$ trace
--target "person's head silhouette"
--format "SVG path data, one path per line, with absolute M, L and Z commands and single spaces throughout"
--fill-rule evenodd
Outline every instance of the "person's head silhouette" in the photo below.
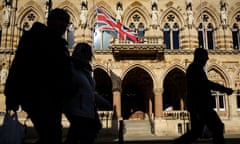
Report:
M 202 48 L 197 48 L 194 52 L 194 63 L 199 64 L 197 65 L 204 66 L 205 65 L 208 59 L 209 59 L 207 50 Z
M 68 13 L 63 9 L 58 8 L 54 8 L 56 9 L 51 10 L 48 16 L 47 23 L 47 24 L 49 28 L 50 29 L 56 32 L 61 35 L 63 35 L 65 32 L 70 22 L 70 17 Z
M 89 62 L 91 61 L 93 57 L 93 53 L 92 49 L 90 45 L 86 43 L 78 43 L 75 48 L 72 54 L 72 57 L 86 60 Z

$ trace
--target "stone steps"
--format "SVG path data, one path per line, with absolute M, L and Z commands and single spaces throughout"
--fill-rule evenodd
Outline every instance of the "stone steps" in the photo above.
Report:
M 145 136 L 150 135 L 148 136 L 152 135 L 152 131 L 153 125 L 149 120 L 124 120 L 123 123 L 124 127 L 123 125 L 123 130 L 124 136 L 138 135 L 147 135 Z

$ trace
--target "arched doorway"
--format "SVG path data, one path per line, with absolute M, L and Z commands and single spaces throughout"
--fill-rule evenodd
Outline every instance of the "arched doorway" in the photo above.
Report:
M 112 86 L 111 78 L 109 76 L 105 71 L 99 68 L 96 68 L 94 71 L 94 76 L 96 83 L 96 90 L 98 93 L 98 94 L 102 96 L 106 99 L 112 104 L 113 103 Z M 105 106 L 101 106 L 97 108 L 99 108 L 99 110 L 109 110 L 109 108 L 103 107 Z M 112 110 L 113 109 L 112 107 L 110 108 Z
M 163 96 L 163 107 L 164 109 L 168 109 L 170 108 L 174 110 L 181 110 L 185 109 L 185 105 L 186 87 L 186 77 L 185 73 L 181 70 L 177 68 L 175 68 L 169 72 L 165 78 L 163 82 L 163 89 L 164 87 Z
M 152 113 L 153 105 L 153 81 L 150 75 L 144 70 L 142 68 L 136 67 L 129 71 L 124 78 L 122 84 L 122 103 L 121 101 L 122 107 L 122 115 L 123 119 L 144 119 L 146 118 L 146 114 L 150 114 Z

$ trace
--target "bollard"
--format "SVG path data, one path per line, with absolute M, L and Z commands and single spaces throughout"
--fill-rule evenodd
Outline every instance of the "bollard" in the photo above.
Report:
M 123 132 L 124 126 L 123 120 L 120 120 L 119 123 L 119 144 L 124 144 Z

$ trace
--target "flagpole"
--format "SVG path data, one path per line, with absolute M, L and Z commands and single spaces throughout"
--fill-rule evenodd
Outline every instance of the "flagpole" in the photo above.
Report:
M 202 0 L 200 0 L 200 3 L 201 15 L 202 28 L 203 40 L 203 49 L 206 49 L 205 34 L 205 33 L 204 29 L 205 31 L 204 26 L 203 21 L 204 23 L 203 19 L 203 15 L 202 4 Z M 207 75 L 207 63 L 204 67 L 204 70 Z
M 95 55 L 94 57 L 95 53 L 94 42 L 94 34 L 95 30 L 94 25 L 94 19 L 91 21 L 93 22 L 92 25 L 92 46 L 93 58 L 95 58 Z M 92 0 L 92 5 L 93 15 L 93 19 L 94 17 L 94 10 L 96 12 L 94 8 L 94 0 Z M 93 70 L 92 73 L 92 77 L 94 77 L 94 67 L 93 62 L 91 65 Z
M 203 21 L 204 23 L 203 19 L 203 15 L 202 4 L 202 0 L 200 0 L 200 6 L 201 14 L 200 12 L 201 16 L 202 29 L 203 43 L 203 48 L 207 49 L 206 48 L 206 44 L 205 35 L 205 29 L 204 25 Z
M 94 31 L 95 33 L 94 29 L 95 31 L 94 26 L 94 22 L 92 25 L 92 38 L 93 42 L 92 40 L 92 47 L 94 53 Z M 94 0 L 92 0 L 92 7 L 93 11 L 95 11 L 94 8 Z M 93 20 L 92 20 L 93 22 L 95 21 Z M 94 12 L 93 15 L 94 17 Z

